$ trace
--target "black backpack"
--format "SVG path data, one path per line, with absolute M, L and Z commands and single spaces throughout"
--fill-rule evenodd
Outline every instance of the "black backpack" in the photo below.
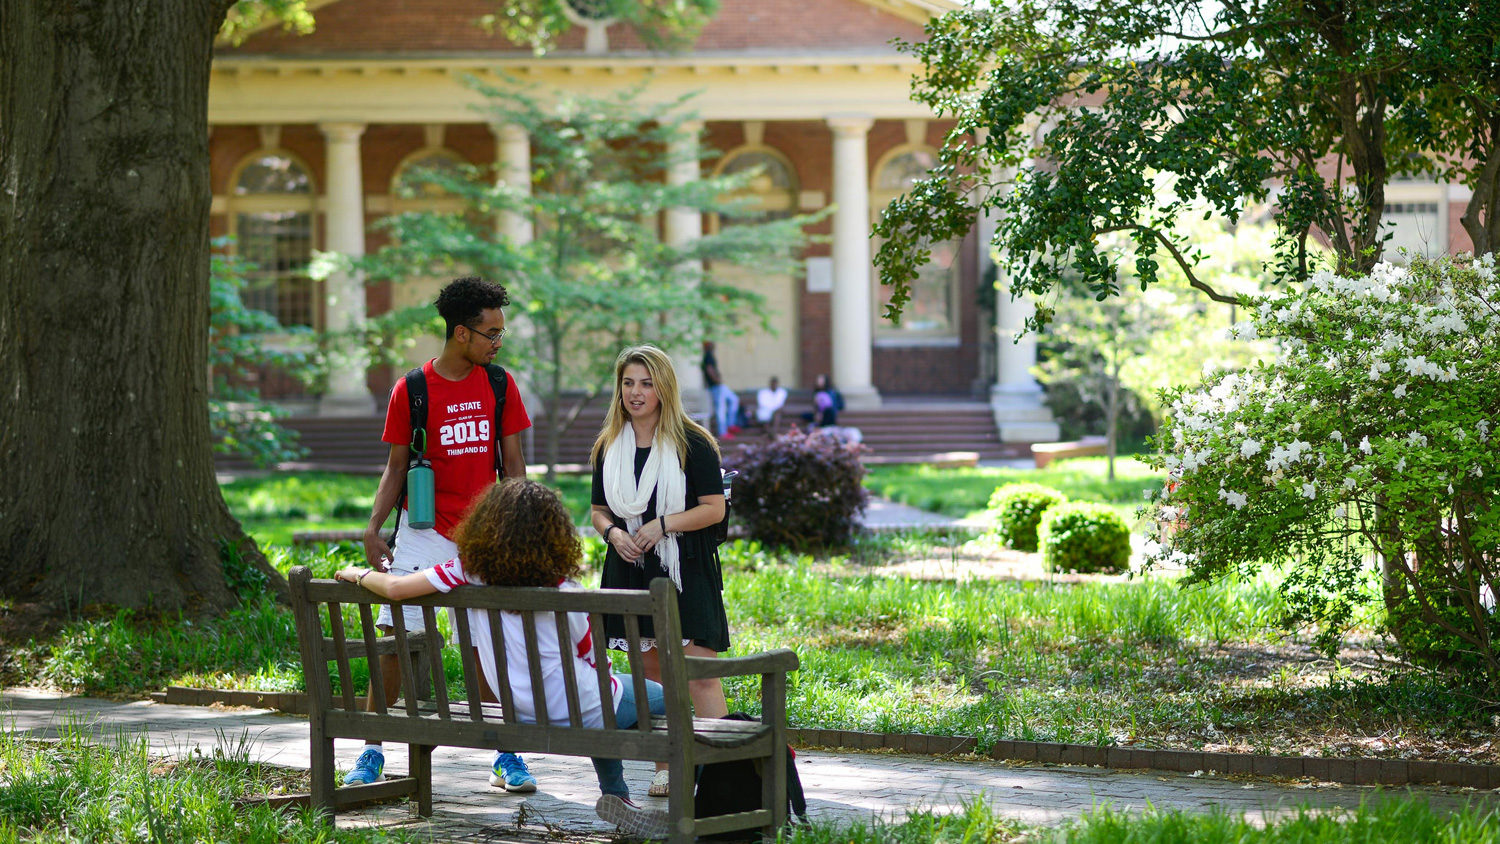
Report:
M 738 471 L 730 470 L 723 473 L 721 480 L 725 501 L 725 512 L 721 520 L 709 528 L 709 536 L 715 547 L 722 545 L 727 539 L 728 533 L 731 497 L 732 480 L 739 475 Z
M 409 418 L 412 430 L 411 450 L 408 469 L 424 458 L 428 443 L 426 427 L 429 401 L 426 378 L 422 367 L 412 368 L 404 377 L 408 396 Z M 496 471 L 499 477 L 503 478 L 505 474 L 501 449 L 501 425 L 508 388 L 508 375 L 502 366 L 486 363 L 485 368 L 495 399 L 495 418 L 492 427 L 492 447 Z M 397 508 L 405 507 L 406 498 L 404 482 Z
M 744 759 L 703 765 L 698 772 L 694 801 L 695 818 L 704 818 L 753 811 L 761 808 L 762 776 L 760 768 L 765 761 Z M 805 795 L 795 765 L 795 753 L 789 745 L 786 749 L 786 783 L 789 823 L 807 824 L 807 809 Z M 741 840 L 758 836 L 756 829 L 699 836 L 706 840 Z M 738 712 L 723 716 L 732 720 L 752 721 L 759 720 Z

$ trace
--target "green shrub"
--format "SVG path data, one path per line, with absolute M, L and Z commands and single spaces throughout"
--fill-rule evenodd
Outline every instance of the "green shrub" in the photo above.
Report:
M 1052 488 L 1030 483 L 1000 485 L 990 497 L 989 507 L 997 516 L 996 522 L 998 535 L 1007 546 L 1020 551 L 1033 552 L 1038 549 L 1038 526 L 1045 512 L 1057 505 L 1064 504 L 1068 500 L 1064 494 Z
M 804 549 L 845 545 L 858 527 L 858 517 L 869 501 L 863 482 L 865 472 L 857 445 L 845 445 L 835 438 L 816 432 L 804 433 L 794 430 L 765 444 L 750 446 L 738 453 L 725 456 L 723 468 L 740 471 L 732 487 L 731 524 L 742 524 L 749 537 L 773 546 Z
M 1045 565 L 1049 571 L 1117 572 L 1127 569 L 1130 555 L 1130 531 L 1123 518 L 1107 506 L 1088 502 L 1072 502 L 1050 508 L 1045 514 L 1038 529 L 1038 538 Z

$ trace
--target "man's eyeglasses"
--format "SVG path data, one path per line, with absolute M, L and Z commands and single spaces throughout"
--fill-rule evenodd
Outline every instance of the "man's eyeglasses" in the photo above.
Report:
M 469 327 L 470 334 L 476 337 L 483 338 L 488 341 L 491 345 L 498 345 L 506 333 L 508 329 L 502 328 L 490 333 L 483 333 Z

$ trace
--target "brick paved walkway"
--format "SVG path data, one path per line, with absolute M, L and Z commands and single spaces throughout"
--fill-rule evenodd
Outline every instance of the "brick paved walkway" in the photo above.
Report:
M 1349 786 L 1301 786 L 1262 780 L 1234 780 L 1150 772 L 1126 772 L 1084 767 L 1011 765 L 987 760 L 805 750 L 798 753 L 798 766 L 814 819 L 898 818 L 910 808 L 951 809 L 970 799 L 986 799 L 1002 814 L 1035 824 L 1050 824 L 1075 817 L 1094 806 L 1107 803 L 1121 810 L 1138 810 L 1146 806 L 1202 812 L 1215 807 L 1255 815 L 1285 811 L 1299 806 L 1350 807 L 1381 795 L 1415 795 L 1439 809 L 1454 809 L 1473 799 L 1500 806 L 1500 795 L 1433 788 L 1375 789 Z M 591 809 L 598 793 L 592 768 L 586 759 L 528 754 L 527 759 L 542 788 L 533 795 L 508 795 L 486 785 L 489 752 L 445 747 L 435 752 L 435 815 L 429 822 L 416 819 L 407 805 L 395 804 L 340 815 L 340 826 L 373 825 L 427 830 L 438 840 L 485 841 L 543 841 L 553 832 L 565 832 L 569 841 L 608 841 L 608 830 Z M 168 754 L 209 753 L 224 740 L 235 746 L 248 737 L 253 758 L 278 765 L 305 768 L 309 762 L 306 719 L 258 710 L 164 705 L 146 701 L 113 701 L 65 696 L 25 689 L 0 690 L 0 723 L 7 729 L 48 736 L 65 724 L 93 725 L 105 732 L 146 733 L 154 750 Z M 625 763 L 631 790 L 643 803 L 651 772 L 648 763 Z M 386 769 L 393 774 L 405 772 L 405 748 L 391 746 Z M 349 766 L 360 749 L 356 742 L 339 742 L 340 764 Z

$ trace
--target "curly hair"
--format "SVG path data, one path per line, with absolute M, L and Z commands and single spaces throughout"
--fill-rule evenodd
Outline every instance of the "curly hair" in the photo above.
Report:
M 447 338 L 451 338 L 457 326 L 462 325 L 468 326 L 480 319 L 484 310 L 510 305 L 510 298 L 503 285 L 485 280 L 477 276 L 465 276 L 453 280 L 440 291 L 434 303 L 436 308 L 445 321 Z
M 582 548 L 570 515 L 554 490 L 535 482 L 521 479 L 502 480 L 489 487 L 474 504 L 457 529 L 455 537 L 463 569 L 489 585 L 519 587 L 532 586 L 555 587 L 563 580 L 581 574 Z

